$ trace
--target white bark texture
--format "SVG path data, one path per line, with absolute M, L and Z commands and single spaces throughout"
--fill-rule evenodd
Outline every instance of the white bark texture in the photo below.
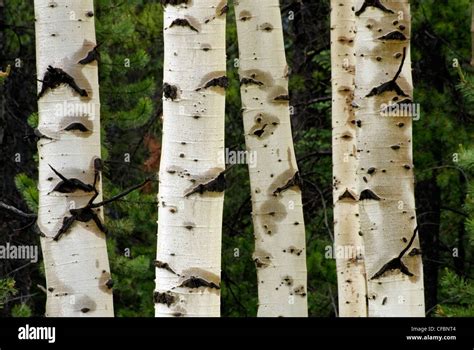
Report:
M 353 104 L 355 85 L 355 19 L 354 0 L 331 0 L 331 46 L 332 78 L 332 116 L 333 138 L 333 189 L 335 253 L 337 269 L 339 317 L 367 317 L 366 297 L 367 293 L 365 270 L 365 265 L 363 259 L 363 241 L 359 233 L 360 228 L 359 219 L 359 207 L 357 199 L 358 185 L 357 167 L 358 161 L 356 131 L 358 123 L 355 118 Z
M 162 154 L 159 177 L 159 211 L 156 271 L 155 316 L 205 316 L 216 317 L 220 315 L 221 234 L 224 195 L 219 176 L 225 169 L 224 153 L 225 89 L 227 85 L 225 34 L 227 1 L 213 0 L 195 0 L 191 1 L 169 1 L 165 4 L 164 21 L 164 41 L 165 45 Z
M 285 53 L 279 0 L 239 0 L 234 2 L 236 15 L 240 56 L 239 70 L 245 135 L 247 151 L 256 153 L 256 163 L 249 166 L 252 199 L 255 246 L 254 260 L 257 268 L 259 305 L 258 316 L 265 317 L 302 317 L 307 316 L 307 279 L 305 229 L 299 175 L 293 145 L 289 108 L 288 69 Z
M 85 90 L 88 96 L 81 96 L 65 83 L 53 89 L 47 89 L 38 100 L 39 120 L 38 131 L 46 136 L 38 140 L 39 164 L 39 202 L 38 225 L 44 235 L 41 239 L 48 293 L 47 297 L 46 316 L 56 316 L 79 317 L 83 316 L 106 317 L 113 316 L 112 292 L 109 288 L 110 273 L 105 236 L 99 229 L 94 221 L 74 222 L 68 231 L 62 235 L 58 241 L 53 240 L 63 223 L 65 217 L 71 216 L 69 209 L 84 207 L 94 193 L 77 190 L 69 194 L 54 190 L 63 181 L 52 171 L 51 166 L 68 178 L 77 178 L 87 185 L 94 182 L 94 159 L 100 157 L 100 107 L 97 63 L 95 61 L 85 65 L 77 64 L 96 46 L 93 0 L 34 0 L 35 13 L 37 68 L 38 79 L 44 80 L 48 66 L 61 69 L 72 77 L 80 88 Z M 38 82 L 38 91 L 45 87 L 45 83 Z M 97 208 L 98 217 L 103 220 L 102 212 Z M 76 128 L 80 124 L 86 128 L 81 131 Z M 96 188 L 101 192 L 100 180 Z M 101 200 L 100 194 L 96 201 Z
M 398 103 L 408 106 L 412 102 L 413 88 L 411 72 L 410 47 L 410 10 L 408 0 L 369 1 L 357 0 L 355 5 L 357 26 L 356 45 L 356 90 L 355 94 L 356 118 L 361 124 L 358 130 L 359 173 L 360 177 L 359 203 L 362 235 L 364 240 L 368 293 L 368 317 L 424 317 L 423 272 L 416 223 L 412 145 L 412 116 L 403 117 L 382 113 L 396 108 L 383 109 L 383 104 Z M 402 67 L 400 74 L 396 73 Z

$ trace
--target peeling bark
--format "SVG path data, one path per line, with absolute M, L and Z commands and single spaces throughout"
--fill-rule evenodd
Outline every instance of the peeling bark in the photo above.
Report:
M 361 233 L 364 240 L 368 298 L 368 317 L 421 317 L 425 315 L 422 264 L 420 254 L 406 254 L 409 248 L 419 250 L 419 240 L 416 234 L 416 222 L 412 149 L 412 117 L 381 115 L 382 106 L 391 104 L 402 96 L 411 101 L 413 90 L 410 54 L 410 9 L 408 0 L 386 0 L 379 3 L 392 12 L 385 11 L 369 6 L 356 18 L 356 82 L 355 103 L 358 107 L 355 112 L 355 118 L 362 121 L 361 127 L 357 129 L 357 139 L 359 158 L 360 196 L 359 200 Z M 360 8 L 363 0 L 357 0 L 356 8 Z M 408 237 L 412 238 L 407 246 Z M 388 76 L 393 78 L 387 81 Z
M 307 282 L 305 254 L 305 230 L 301 197 L 300 180 L 293 147 L 289 107 L 287 64 L 285 54 L 279 0 L 239 0 L 235 5 L 240 57 L 239 73 L 240 77 L 244 127 L 246 138 L 246 144 L 248 152 L 256 152 L 258 162 L 249 167 L 252 196 L 253 218 L 255 241 L 255 252 L 253 257 L 257 270 L 259 303 L 258 316 L 278 317 L 307 316 L 307 304 L 306 291 L 295 295 L 292 287 L 282 283 L 282 276 L 286 276 L 305 291 Z
M 159 208 L 155 295 L 161 296 L 155 304 L 155 316 L 160 317 L 216 317 L 220 315 L 220 290 L 222 217 L 225 182 L 224 142 L 225 92 L 228 82 L 226 75 L 225 32 L 226 19 L 224 15 L 226 2 L 219 0 L 196 0 L 192 1 L 164 1 L 164 42 L 165 46 L 163 100 L 163 125 L 162 154 L 159 177 L 160 182 L 158 198 Z M 169 297 L 164 297 L 171 291 L 178 302 L 171 303 Z
M 362 127 L 361 120 L 355 120 L 353 103 L 354 91 L 355 87 L 354 82 L 355 51 L 354 46 L 355 34 L 355 25 L 354 0 L 331 0 L 331 51 L 332 73 L 332 118 L 333 134 L 332 138 L 333 152 L 333 183 L 334 224 L 335 252 L 339 248 L 350 248 L 352 252 L 361 248 L 363 244 L 362 238 L 359 234 L 359 205 L 357 201 L 358 186 L 357 169 L 358 160 L 356 151 L 357 147 L 356 131 L 356 127 Z M 355 259 L 351 256 L 336 257 L 338 288 L 339 317 L 366 317 L 367 313 L 365 297 L 367 293 L 364 263 L 363 259 Z
M 104 276 L 110 276 L 105 237 L 95 223 L 88 220 L 87 213 L 78 213 L 77 221 L 69 219 L 70 212 L 85 206 L 91 198 L 95 186 L 101 194 L 101 181 L 93 182 L 96 176 L 95 159 L 100 158 L 100 108 L 97 64 L 84 65 L 77 63 L 96 47 L 95 31 L 92 0 L 56 0 L 54 7 L 49 0 L 34 0 L 37 54 L 37 73 L 41 80 L 38 84 L 38 98 L 39 123 L 37 132 L 48 137 L 41 137 L 38 142 L 39 164 L 39 196 L 38 225 L 42 233 L 41 242 L 44 260 L 47 289 L 52 292 L 47 294 L 46 316 L 85 317 L 113 317 L 112 293 L 106 286 Z M 70 115 L 66 110 L 58 114 L 58 108 L 65 105 L 83 107 L 89 104 L 93 106 L 91 114 L 81 122 L 82 115 Z M 60 239 L 54 240 L 61 228 L 69 232 Z M 103 220 L 102 211 L 96 213 L 98 221 Z M 102 200 L 100 193 L 96 200 Z

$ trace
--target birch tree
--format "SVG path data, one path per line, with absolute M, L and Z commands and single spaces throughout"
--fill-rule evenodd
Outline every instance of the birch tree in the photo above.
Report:
M 220 316 L 221 232 L 225 181 L 224 138 L 226 71 L 225 34 L 227 1 L 212 0 L 177 1 L 164 1 L 164 41 L 165 49 L 164 66 L 162 155 L 159 174 L 159 213 L 156 269 L 155 316 Z
M 257 269 L 259 307 L 257 316 L 307 316 L 307 284 L 305 234 L 301 192 L 301 181 L 294 152 L 290 120 L 288 81 L 288 67 L 286 61 L 279 0 L 237 0 L 235 6 L 239 47 L 239 69 L 244 127 L 247 152 L 255 152 L 256 162 L 249 165 L 255 241 L 254 261 Z
M 39 193 L 38 226 L 42 234 L 41 241 L 47 285 L 46 316 L 80 317 L 85 316 L 104 317 L 113 316 L 113 307 L 109 264 L 107 255 L 102 214 L 99 209 L 80 210 L 96 199 L 101 201 L 100 158 L 100 107 L 97 62 L 87 59 L 96 45 L 93 0 L 34 0 L 37 60 L 39 125 L 35 132 L 40 138 L 38 142 L 39 162 Z
M 359 221 L 357 162 L 357 148 L 356 129 L 360 123 L 356 120 L 353 104 L 355 85 L 355 19 L 354 0 L 331 0 L 331 25 L 332 103 L 333 148 L 333 187 L 335 254 L 337 268 L 339 316 L 344 317 L 367 317 L 365 267 L 363 259 L 363 241 L 359 233 L 360 228 Z
M 355 8 L 357 28 L 356 45 L 356 90 L 355 95 L 356 119 L 359 124 L 357 139 L 359 158 L 359 189 L 360 229 L 364 242 L 368 297 L 368 316 L 384 316 L 424 317 L 423 274 L 415 211 L 412 147 L 412 119 L 416 110 L 412 100 L 413 90 L 410 54 L 410 9 L 408 0 L 373 1 L 369 0 L 357 0 Z

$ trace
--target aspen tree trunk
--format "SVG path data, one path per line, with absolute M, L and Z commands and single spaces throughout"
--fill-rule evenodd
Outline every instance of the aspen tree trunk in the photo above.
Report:
M 355 85 L 355 19 L 354 0 L 331 0 L 331 51 L 332 73 L 332 115 L 333 137 L 333 187 L 335 254 L 337 269 L 339 312 L 340 317 L 367 317 L 366 297 L 367 293 L 365 271 L 365 265 L 363 259 L 363 241 L 359 233 L 359 208 L 357 198 L 358 187 L 357 166 L 358 162 L 356 130 L 358 124 L 355 118 L 353 104 Z
M 68 210 L 84 207 L 94 194 L 80 190 L 58 191 L 63 182 L 50 166 L 67 178 L 75 178 L 86 184 L 94 184 L 94 160 L 100 156 L 100 107 L 97 63 L 93 62 L 86 65 L 77 64 L 96 46 L 93 0 L 34 0 L 35 13 L 37 68 L 38 79 L 44 81 L 38 83 L 38 91 L 43 91 L 38 99 L 39 121 L 38 132 L 44 135 L 38 142 L 39 160 L 39 202 L 38 225 L 43 235 L 41 242 L 48 290 L 47 295 L 46 316 L 79 317 L 83 316 L 108 317 L 113 316 L 112 292 L 109 288 L 110 272 L 105 237 L 93 220 L 82 222 L 76 221 L 57 241 L 53 239 L 63 225 L 63 218 L 72 216 Z M 82 96 L 66 84 L 44 91 L 50 80 L 46 73 L 48 66 L 61 69 L 72 77 L 83 91 Z M 100 179 L 96 187 L 101 194 Z M 101 212 L 97 209 L 98 217 L 103 220 Z M 99 194 L 97 201 L 102 200 Z
M 421 317 L 425 315 L 424 302 L 422 261 L 420 253 L 415 210 L 412 147 L 412 113 L 400 114 L 401 108 L 411 108 L 413 91 L 410 54 L 410 9 L 408 0 L 367 1 L 357 0 L 355 5 L 357 26 L 356 45 L 356 90 L 355 94 L 356 120 L 360 121 L 357 138 L 359 157 L 359 204 L 362 236 L 364 240 L 368 295 L 368 316 Z
M 307 316 L 307 283 L 305 233 L 299 174 L 293 147 L 289 107 L 288 72 L 283 39 L 282 22 L 278 0 L 237 0 L 235 6 L 240 56 L 239 71 L 240 76 L 244 126 L 247 151 L 255 153 L 257 162 L 249 166 L 252 200 L 255 241 L 255 252 L 253 256 L 257 269 L 259 301 L 258 316 Z
M 226 1 L 214 0 L 195 0 L 191 1 L 165 1 L 164 20 L 164 39 L 165 49 L 164 68 L 163 129 L 162 154 L 159 177 L 160 182 L 158 198 L 159 206 L 158 235 L 156 269 L 155 316 L 207 316 L 216 317 L 220 315 L 221 239 L 223 204 L 224 139 L 226 71 L 225 31 L 227 6 Z

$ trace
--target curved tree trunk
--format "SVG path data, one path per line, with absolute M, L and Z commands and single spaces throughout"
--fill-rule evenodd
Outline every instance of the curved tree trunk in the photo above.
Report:
M 96 46 L 93 0 L 35 0 L 37 70 L 38 78 L 44 81 L 38 83 L 39 98 L 38 102 L 39 118 L 38 134 L 43 135 L 38 142 L 39 160 L 39 202 L 38 225 L 44 236 L 41 240 L 48 292 L 47 297 L 46 316 L 91 316 L 100 317 L 113 316 L 112 292 L 109 288 L 110 273 L 105 236 L 93 220 L 76 221 L 60 236 L 56 236 L 71 215 L 70 209 L 78 209 L 87 205 L 93 196 L 92 185 L 98 171 L 96 158 L 100 157 L 100 107 L 97 63 L 77 64 Z M 76 178 L 84 184 L 83 189 L 67 185 L 51 167 L 67 178 Z M 101 183 L 98 177 L 96 187 L 99 193 L 97 200 L 101 200 Z M 102 213 L 96 209 L 99 226 L 103 219 Z
M 359 207 L 357 199 L 358 186 L 357 167 L 358 161 L 356 132 L 357 124 L 352 104 L 354 96 L 355 82 L 355 51 L 354 47 L 355 35 L 355 19 L 354 0 L 331 0 L 331 50 L 332 72 L 332 115 L 333 137 L 333 189 L 335 254 L 337 267 L 339 316 L 344 317 L 367 317 L 366 297 L 367 293 L 364 261 L 363 260 L 363 241 L 359 233 Z
M 223 208 L 224 139 L 226 69 L 225 33 L 227 2 L 218 0 L 195 0 L 191 1 L 165 1 L 164 26 L 164 41 L 165 45 L 162 155 L 160 168 L 158 237 L 156 269 L 155 316 L 220 316 L 221 237 Z
M 240 72 L 244 126 L 247 150 L 255 153 L 257 162 L 249 167 L 252 196 L 253 220 L 255 235 L 255 248 L 254 259 L 257 269 L 259 301 L 258 316 L 307 316 L 307 286 L 305 232 L 299 176 L 293 146 L 289 111 L 288 70 L 285 54 L 280 8 L 278 0 L 240 0 L 235 2 L 236 17 L 240 55 Z
M 365 256 L 368 290 L 368 316 L 424 316 L 423 274 L 416 223 L 412 150 L 412 113 L 402 117 L 401 107 L 411 107 L 413 89 L 411 73 L 410 46 L 410 12 L 408 0 L 373 1 L 367 0 L 358 0 L 355 5 L 357 21 L 356 52 L 356 119 L 361 121 L 357 139 L 358 143 L 360 184 L 359 201 L 361 227 L 365 248 Z

